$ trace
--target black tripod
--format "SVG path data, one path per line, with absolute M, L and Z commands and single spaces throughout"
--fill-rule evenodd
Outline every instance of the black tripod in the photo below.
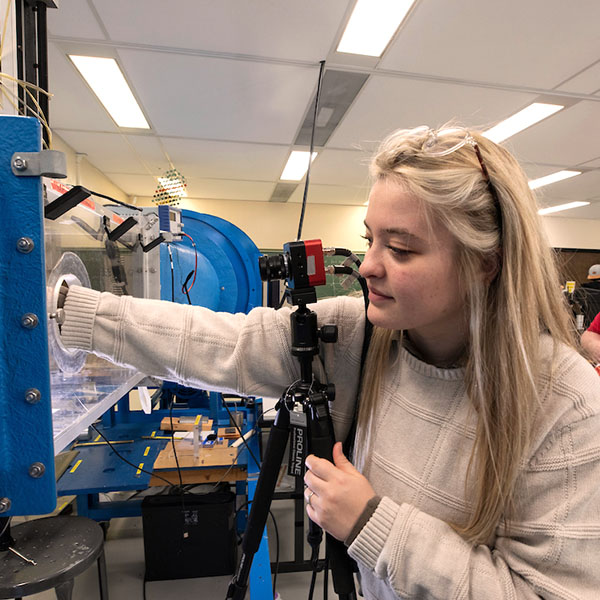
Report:
M 279 472 L 291 430 L 292 435 L 288 473 L 302 478 L 304 472 L 304 460 L 308 452 L 331 461 L 334 437 L 328 402 L 334 400 L 334 384 L 324 385 L 313 378 L 312 359 L 319 351 L 319 338 L 324 342 L 331 343 L 337 341 L 337 326 L 325 326 L 318 330 L 316 313 L 308 309 L 306 290 L 299 291 L 291 290 L 292 303 L 298 305 L 298 309 L 291 313 L 292 353 L 300 362 L 301 378 L 286 390 L 276 405 L 277 414 L 270 433 L 242 546 L 243 553 L 237 570 L 229 586 L 226 600 L 243 600 L 248 586 L 248 580 L 254 555 L 258 550 L 269 511 Z M 341 600 L 356 600 L 351 562 L 343 543 L 326 534 L 326 554 L 331 567 L 334 589 Z M 309 519 L 308 541 L 312 549 L 311 560 L 316 567 L 323 530 Z

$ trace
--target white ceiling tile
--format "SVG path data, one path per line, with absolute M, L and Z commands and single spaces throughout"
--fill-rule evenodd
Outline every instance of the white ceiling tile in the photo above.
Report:
M 92 133 L 57 129 L 58 134 L 77 152 L 85 153 L 89 162 L 102 172 L 119 173 L 144 174 L 148 171 L 124 136 L 120 134 L 106 133 Z
M 597 93 L 600 89 L 600 60 L 580 73 L 570 79 L 563 84 L 556 88 L 557 90 L 574 93 L 583 94 L 590 94 Z
M 346 186 L 357 186 L 368 187 L 370 183 L 368 168 L 369 161 L 371 154 L 366 152 L 343 150 L 335 150 L 326 148 L 321 151 L 311 167 L 310 181 L 315 184 L 330 184 Z
M 144 110 L 158 135 L 165 136 L 198 137 L 225 140 L 276 143 L 290 143 L 294 138 L 317 82 L 318 69 L 245 61 L 216 59 L 176 54 L 167 54 L 145 51 L 121 50 L 119 54 Z
M 582 219 L 589 219 L 600 220 L 600 201 L 596 201 L 595 203 L 586 206 L 554 213 L 545 218 L 559 218 Z
M 535 96 L 530 94 L 497 90 L 493 89 L 386 76 L 371 76 L 348 113 L 330 139 L 329 146 L 351 148 L 359 146 L 373 148 L 374 144 L 397 128 L 410 128 L 425 124 L 436 127 L 455 119 L 468 126 L 488 126 L 511 114 L 531 101 Z
M 49 8 L 47 11 L 48 34 L 52 36 L 75 37 L 94 40 L 104 40 L 106 37 L 102 29 L 88 3 L 83 0 L 60 0 L 58 9 Z
M 568 202 L 573 201 L 587 201 L 600 195 L 600 171 L 583 172 L 582 174 L 535 190 L 537 196 L 539 197 L 542 204 L 554 203 L 553 200 L 560 200 Z
M 178 138 L 161 138 L 164 147 L 175 166 L 185 175 L 189 174 L 198 177 L 216 178 L 240 180 L 275 180 L 279 178 L 289 154 L 289 147 L 263 144 L 254 144 Z
M 186 175 L 188 197 L 193 198 L 233 200 L 267 201 L 270 197 L 274 187 L 274 183 L 251 181 L 241 181 L 195 178 L 196 177 L 188 178 Z
M 340 22 L 348 6 L 348 0 L 303 0 L 299 2 L 285 2 L 270 0 L 254 0 L 250 2 L 235 0 L 179 0 L 168 10 L 164 0 L 143 0 L 143 11 L 137 2 L 124 2 L 120 0 L 95 0 L 94 4 L 112 40 L 156 46 L 164 46 L 222 53 L 245 54 L 291 60 L 318 61 L 328 54 L 337 34 Z M 140 24 L 132 28 L 132 23 Z
M 572 167 L 597 158 L 600 154 L 600 102 L 583 101 L 561 111 L 539 123 L 517 134 L 508 140 L 511 149 L 522 161 L 547 164 L 566 165 Z
M 49 101 L 50 124 L 53 128 L 81 129 L 89 131 L 117 131 L 116 126 L 114 122 L 79 74 L 75 67 L 60 48 L 56 44 L 48 43 L 49 79 L 49 90 L 53 95 Z
M 130 196 L 143 196 L 152 197 L 157 188 L 157 179 L 151 175 L 129 174 L 113 173 L 105 172 L 106 176 L 117 186 Z
M 415 73 L 422 73 L 468 80 L 521 86 L 552 88 L 598 59 L 598 25 L 600 21 L 600 3 L 596 0 L 584 0 L 575 4 L 561 0 L 504 0 L 500 3 L 477 0 L 430 0 L 417 4 L 379 64 L 382 68 Z
M 170 169 L 171 167 L 159 138 L 153 135 L 140 134 L 136 135 L 123 135 L 139 159 L 145 166 L 147 171 L 155 175 Z

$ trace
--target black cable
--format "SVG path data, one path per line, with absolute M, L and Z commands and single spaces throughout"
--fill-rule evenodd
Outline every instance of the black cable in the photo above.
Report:
M 172 302 L 175 302 L 174 289 L 174 266 L 172 254 L 171 247 L 169 243 L 167 243 L 167 248 L 169 256 L 170 263 L 171 277 Z
M 308 160 L 308 166 L 306 176 L 301 213 L 298 230 L 297 240 L 301 239 L 302 230 L 306 206 L 308 191 L 311 165 L 314 146 L 314 139 L 321 89 L 323 75 L 325 64 L 325 60 L 320 61 L 320 66 L 317 89 L 315 100 L 313 120 L 311 135 L 310 148 Z
M 354 263 L 358 266 L 360 266 L 361 262 L 359 258 L 350 250 L 345 248 L 335 247 L 333 255 L 341 256 L 345 256 L 351 258 Z
M 96 428 L 94 424 L 89 425 L 101 436 L 111 449 L 112 449 L 116 456 L 137 470 L 155 477 L 167 483 L 170 488 L 176 488 L 173 483 L 162 477 L 154 473 L 140 468 L 139 466 L 132 463 L 126 459 L 120 454 L 106 437 Z
M 141 212 L 143 212 L 143 209 L 139 207 L 120 201 L 114 198 L 94 191 L 88 190 L 91 194 L 111 201 L 119 205 Z
M 175 398 L 175 395 L 171 399 L 169 410 L 169 415 L 171 431 L 171 442 L 173 450 L 176 465 L 180 484 L 180 487 L 183 488 L 183 484 L 181 471 L 175 446 L 175 431 L 173 425 L 172 411 Z
M 254 455 L 243 435 L 242 432 L 234 419 L 232 414 L 227 405 L 225 400 L 222 396 L 223 404 L 229 416 L 231 422 L 236 429 L 243 442 L 256 465 L 259 470 L 261 465 Z
M 278 528 L 276 520 L 271 510 L 269 508 L 269 514 L 272 520 L 275 532 L 276 544 L 276 555 L 275 566 L 273 572 L 272 571 L 273 576 L 272 589 L 273 596 L 275 599 L 276 589 L 276 583 L 277 579 L 280 560 L 280 542 Z M 234 516 L 234 522 L 241 511 L 252 503 L 252 501 L 246 501 L 235 511 Z M 238 545 L 242 540 L 238 535 Z
M 10 524 L 12 517 L 13 516 L 9 516 L 5 525 L 2 531 L 1 533 L 0 531 L 0 537 L 4 534 L 10 525 Z
M 280 557 L 279 558 L 280 549 L 279 536 L 277 523 L 273 513 L 269 509 L 269 513 L 271 517 L 274 527 L 276 539 L 276 556 L 275 567 L 273 573 L 273 579 L 272 586 L 273 596 L 275 599 L 276 593 L 276 585 L 278 573 Z

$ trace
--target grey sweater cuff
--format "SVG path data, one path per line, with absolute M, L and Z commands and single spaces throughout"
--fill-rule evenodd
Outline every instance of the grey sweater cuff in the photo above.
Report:
M 381 553 L 385 544 L 388 539 L 400 509 L 399 505 L 394 502 L 389 498 L 384 496 L 381 499 L 377 507 L 366 524 L 359 533 L 348 549 L 348 554 L 353 558 L 359 562 L 374 570 Z
M 369 500 L 365 508 L 354 525 L 350 533 L 344 541 L 345 546 L 350 546 L 362 529 L 370 519 L 381 500 L 381 496 L 375 496 Z
M 66 348 L 76 348 L 91 351 L 93 342 L 92 335 L 95 316 L 101 293 L 91 289 L 78 286 L 70 286 L 64 305 L 65 320 L 61 328 L 61 339 Z

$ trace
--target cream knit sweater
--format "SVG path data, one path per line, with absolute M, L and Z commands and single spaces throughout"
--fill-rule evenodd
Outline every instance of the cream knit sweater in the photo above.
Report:
M 531 457 L 523 464 L 517 490 L 518 512 L 507 533 L 500 523 L 495 538 L 486 545 L 469 545 L 447 523 L 464 521 L 471 507 L 464 479 L 475 431 L 474 413 L 466 396 L 462 369 L 440 369 L 419 361 L 402 347 L 394 346 L 376 415 L 376 439 L 366 458 L 364 472 L 382 501 L 349 548 L 349 554 L 359 562 L 365 598 L 383 600 L 402 598 L 446 600 L 473 599 L 600 599 L 600 380 L 590 365 L 574 351 L 560 347 L 553 363 L 554 375 L 550 380 L 552 344 L 547 336 L 541 338 L 545 364 L 539 376 L 541 403 L 537 414 Z M 72 287 L 67 297 L 62 335 L 65 346 L 84 349 L 151 375 L 200 388 L 276 398 L 298 375 L 298 363 L 290 354 L 289 310 L 255 309 L 248 315 L 211 312 L 203 308 L 99 293 L 85 288 Z M 322 346 L 322 361 L 315 361 L 315 375 L 336 384 L 336 399 L 330 408 L 338 439 L 346 437 L 354 410 L 364 326 L 364 310 L 361 299 L 337 298 L 316 304 L 320 324 L 338 324 L 339 342 Z

